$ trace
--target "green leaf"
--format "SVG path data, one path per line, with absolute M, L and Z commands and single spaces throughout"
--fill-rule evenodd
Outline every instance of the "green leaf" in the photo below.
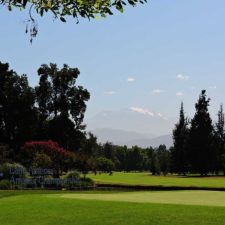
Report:
M 60 17 L 60 19 L 62 22 L 66 22 L 65 18 L 64 17 Z
M 23 0 L 23 6 L 24 8 L 27 4 L 28 0 Z
M 10 5 L 8 5 L 8 10 L 11 11 L 12 11 L 12 6 Z

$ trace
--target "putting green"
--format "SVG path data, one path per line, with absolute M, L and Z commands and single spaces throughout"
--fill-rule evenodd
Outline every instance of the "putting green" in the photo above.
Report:
M 153 191 L 151 192 L 144 191 L 140 192 L 130 192 L 108 193 L 84 193 L 64 194 L 59 196 L 65 198 L 76 199 L 89 200 L 112 201 L 144 203 L 160 203 L 171 204 L 194 205 L 218 206 L 225 206 L 225 192 L 213 191 Z

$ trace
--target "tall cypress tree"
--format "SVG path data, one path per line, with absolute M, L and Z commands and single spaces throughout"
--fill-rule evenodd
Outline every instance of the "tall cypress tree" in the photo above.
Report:
M 214 148 L 216 152 L 214 160 L 214 169 L 217 174 L 220 171 L 224 171 L 224 175 L 225 173 L 225 117 L 223 109 L 223 104 L 222 106 L 221 104 L 220 109 L 218 112 L 218 120 L 216 124 L 215 123 L 214 141 Z
M 208 109 L 209 104 L 210 100 L 206 95 L 206 91 L 202 90 L 201 94 L 200 94 L 198 102 L 195 104 L 196 112 L 193 119 L 192 118 L 189 139 L 189 144 L 188 148 L 189 154 L 189 161 L 191 166 L 191 170 L 192 172 L 196 172 L 201 174 L 201 176 L 206 175 L 212 168 L 213 159 L 214 155 L 212 146 L 213 128 L 212 121 L 209 114 Z
M 175 126 L 173 133 L 174 147 L 172 151 L 172 164 L 173 166 L 172 171 L 177 173 L 186 175 L 185 174 L 187 171 L 187 142 L 189 131 L 188 126 L 188 122 L 187 118 L 185 118 L 183 103 L 182 101 L 180 111 L 180 116 L 179 121 Z

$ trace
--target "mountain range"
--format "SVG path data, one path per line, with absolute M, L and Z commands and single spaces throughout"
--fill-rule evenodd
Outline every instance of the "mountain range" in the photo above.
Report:
M 98 140 L 98 142 L 103 143 L 107 142 L 107 141 L 117 145 L 126 145 L 129 147 L 135 146 L 136 145 L 144 148 L 152 146 L 153 147 L 157 147 L 161 144 L 165 144 L 168 148 L 173 145 L 172 135 L 170 134 L 165 135 L 157 136 L 153 134 L 148 134 L 130 131 L 120 130 L 121 129 L 102 128 L 98 128 L 90 131 L 97 136 Z
M 109 128 L 114 130 L 110 130 L 109 137 L 113 136 L 114 138 L 114 133 L 118 133 L 118 137 L 122 131 L 123 136 L 127 136 L 127 131 L 129 132 L 128 136 L 132 137 L 131 140 L 135 139 L 152 138 L 160 136 L 164 134 L 170 134 L 173 129 L 176 122 L 176 118 L 165 118 L 160 114 L 155 113 L 154 115 L 151 115 L 150 112 L 140 112 L 132 111 L 132 109 L 126 108 L 121 110 L 113 111 L 102 111 L 89 118 L 85 118 L 85 122 L 87 125 L 87 130 L 104 129 L 100 132 L 101 136 L 106 136 L 103 132 L 105 128 Z M 125 130 L 126 134 L 123 132 Z

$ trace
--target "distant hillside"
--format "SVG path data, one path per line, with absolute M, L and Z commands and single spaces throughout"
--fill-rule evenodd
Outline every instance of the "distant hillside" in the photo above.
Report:
M 129 147 L 136 145 L 140 146 L 141 147 L 147 147 L 151 146 L 153 147 L 157 147 L 161 144 L 165 144 L 168 147 L 172 146 L 172 135 L 165 135 L 156 137 L 155 135 L 151 134 L 149 135 L 136 132 L 133 132 L 116 129 L 106 128 L 101 128 L 97 129 L 90 131 L 97 136 L 98 140 L 98 142 L 104 143 L 108 141 L 118 145 L 126 145 Z
M 168 134 L 170 135 L 163 135 L 155 138 L 147 139 L 139 139 L 133 140 L 127 143 L 127 146 L 132 147 L 130 146 L 137 145 L 144 148 L 151 146 L 153 147 L 157 147 L 162 144 L 166 145 L 168 148 L 172 146 L 173 144 L 172 135 Z
M 100 132 L 104 134 L 104 128 L 110 129 L 109 133 L 111 137 L 113 130 L 117 130 L 118 133 L 125 131 L 126 132 L 132 132 L 137 135 L 136 138 L 130 133 L 131 139 L 129 140 L 137 139 L 146 138 L 152 138 L 158 136 L 162 134 L 169 134 L 172 130 L 174 128 L 174 124 L 177 122 L 177 118 L 170 118 L 166 119 L 161 117 L 157 115 L 153 116 L 149 115 L 145 115 L 140 113 L 134 112 L 130 109 L 124 109 L 116 111 L 104 111 L 97 113 L 94 117 L 86 118 L 84 122 L 87 124 L 87 130 L 95 131 L 97 128 L 96 132 Z M 100 130 L 103 129 L 103 132 Z
M 112 142 L 116 144 L 120 143 L 122 144 L 127 143 L 135 139 L 143 139 L 152 138 L 156 136 L 152 134 L 149 135 L 136 132 L 120 130 L 120 129 L 103 128 L 99 128 L 91 131 L 92 132 L 98 137 L 98 141 L 102 143 L 107 142 L 107 141 Z

